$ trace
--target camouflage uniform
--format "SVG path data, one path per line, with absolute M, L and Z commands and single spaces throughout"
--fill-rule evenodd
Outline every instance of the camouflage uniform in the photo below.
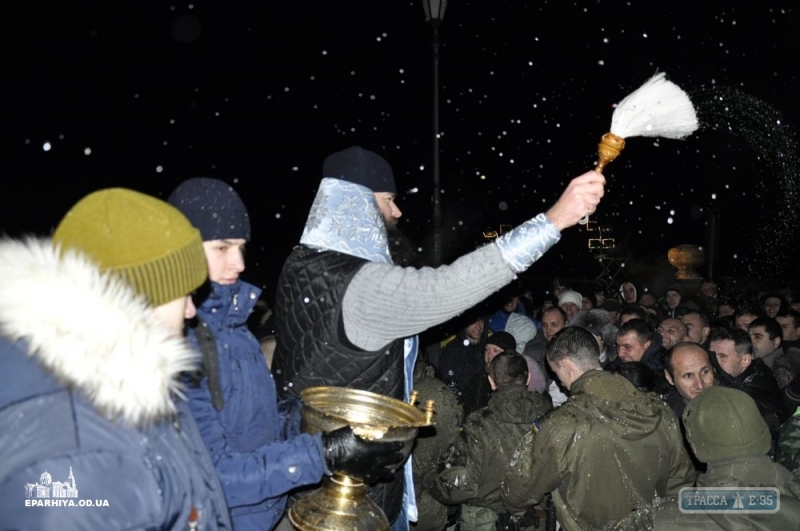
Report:
M 589 370 L 572 383 L 570 400 L 546 416 L 538 433 L 527 437 L 520 449 L 517 460 L 503 482 L 502 497 L 507 507 L 518 515 L 542 500 L 547 493 L 552 492 L 558 520 L 565 531 L 581 531 L 621 519 L 637 508 L 651 503 L 653 497 L 677 494 L 681 487 L 694 485 L 694 469 L 684 447 L 677 419 L 669 407 L 654 395 L 640 392 L 624 377 L 599 370 Z
M 434 400 L 436 414 L 434 427 L 420 429 L 417 437 L 412 460 L 416 500 L 419 514 L 417 523 L 411 526 L 416 531 L 440 531 L 445 529 L 448 516 L 448 508 L 430 496 L 424 486 L 424 475 L 436 468 L 450 446 L 457 438 L 462 420 L 462 413 L 455 396 L 444 382 L 434 376 L 434 367 L 421 360 L 417 360 L 414 372 L 414 388 L 418 391 L 420 404 L 424 404 L 427 400 Z
M 683 417 L 690 443 L 697 449 L 697 457 L 708 464 L 708 471 L 698 477 L 697 487 L 776 487 L 779 492 L 778 512 L 738 514 L 732 512 L 687 514 L 680 511 L 678 498 L 673 496 L 657 500 L 652 504 L 633 513 L 618 523 L 606 525 L 602 531 L 643 531 L 736 530 L 767 531 L 797 529 L 800 521 L 800 484 L 782 465 L 775 463 L 766 455 L 771 445 L 770 433 L 753 400 L 745 392 L 714 385 L 688 404 Z
M 528 391 L 524 384 L 513 384 L 498 388 L 486 407 L 469 415 L 462 435 L 452 447 L 446 463 L 446 468 L 437 474 L 429 474 L 426 478 L 426 486 L 435 498 L 446 504 L 463 504 L 461 530 L 473 530 L 496 529 L 497 513 L 505 510 L 500 498 L 500 484 L 514 451 L 524 436 L 531 431 L 534 420 L 542 417 L 552 406 L 548 397 Z
M 778 439 L 776 461 L 792 472 L 795 477 L 800 478 L 800 406 L 795 412 L 781 427 Z

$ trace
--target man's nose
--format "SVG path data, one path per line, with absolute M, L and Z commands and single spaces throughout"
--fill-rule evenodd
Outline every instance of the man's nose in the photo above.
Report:
M 242 272 L 245 268 L 244 257 L 242 252 L 239 248 L 234 254 L 229 263 L 229 267 L 237 272 Z
M 191 296 L 187 296 L 187 301 L 186 301 L 184 317 L 186 319 L 193 319 L 196 315 L 196 308 L 194 304 Z

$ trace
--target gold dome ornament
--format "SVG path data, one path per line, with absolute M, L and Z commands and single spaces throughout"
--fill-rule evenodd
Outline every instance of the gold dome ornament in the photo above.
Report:
M 701 246 L 690 244 L 683 244 L 672 248 L 668 252 L 668 260 L 671 265 L 677 269 L 675 278 L 680 280 L 697 279 L 701 278 L 696 269 L 704 264 L 705 260 L 704 250 Z

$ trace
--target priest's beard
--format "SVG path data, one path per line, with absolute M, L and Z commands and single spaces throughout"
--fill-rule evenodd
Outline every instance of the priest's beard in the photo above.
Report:
M 396 223 L 386 223 L 387 238 L 389 249 L 393 262 L 397 265 L 404 266 L 418 266 L 419 256 L 415 247 L 408 237 L 398 228 Z

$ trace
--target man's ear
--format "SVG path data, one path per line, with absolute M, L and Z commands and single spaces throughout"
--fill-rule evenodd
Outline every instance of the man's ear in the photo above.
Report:
M 753 357 L 751 353 L 747 353 L 742 356 L 742 364 L 745 369 L 749 367 L 752 363 Z
M 674 386 L 674 382 L 671 375 L 670 375 L 668 370 L 666 369 L 664 369 L 664 373 L 667 380 L 670 385 Z

